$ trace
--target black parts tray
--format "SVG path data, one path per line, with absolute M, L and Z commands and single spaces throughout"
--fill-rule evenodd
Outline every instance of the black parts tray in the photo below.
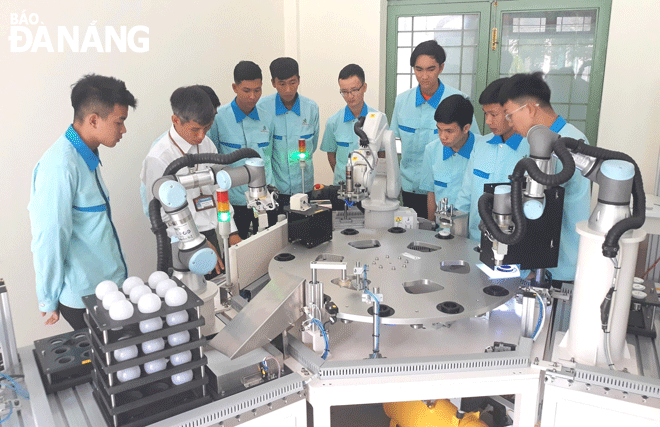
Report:
M 35 349 L 33 351 L 45 390 L 49 394 L 83 384 L 91 381 L 92 364 L 90 359 L 92 347 L 87 332 L 83 329 L 35 341 L 34 342 Z

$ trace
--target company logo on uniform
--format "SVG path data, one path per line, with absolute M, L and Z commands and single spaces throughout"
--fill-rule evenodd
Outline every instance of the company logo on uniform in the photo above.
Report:
M 76 26 L 68 27 L 60 25 L 46 26 L 37 13 L 28 13 L 24 10 L 20 13 L 10 13 L 10 25 L 9 30 L 10 53 L 36 52 L 61 53 L 67 52 L 82 53 L 91 52 L 106 53 L 117 52 L 124 53 L 128 51 L 142 53 L 149 51 L 149 27 L 141 25 L 131 27 L 123 26 L 116 27 L 110 26 L 97 26 L 98 21 L 94 20 L 86 27 Z
M 262 132 L 268 132 L 268 130 L 266 126 L 264 124 L 263 130 L 262 128 Z
M 306 125 L 308 124 L 306 118 L 304 118 L 302 122 L 302 125 Z

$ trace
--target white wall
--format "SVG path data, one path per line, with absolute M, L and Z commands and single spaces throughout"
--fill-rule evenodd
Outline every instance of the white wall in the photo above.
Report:
M 636 0 L 633 8 L 628 0 L 613 0 L 604 81 L 598 137 L 598 146 L 627 153 L 636 161 L 641 169 L 646 193 L 654 192 L 660 146 L 660 54 L 660 38 L 652 30 L 657 24 L 657 19 L 660 15 L 660 3 L 656 0 Z
M 9 288 L 19 346 L 67 330 L 62 321 L 58 327 L 43 327 L 37 309 L 30 243 L 31 236 L 27 209 L 31 171 L 43 152 L 61 135 L 71 121 L 70 85 L 87 71 L 121 77 L 140 102 L 127 121 L 128 133 L 114 150 L 102 149 L 103 173 L 111 192 L 113 213 L 128 261 L 130 273 L 145 277 L 155 266 L 154 239 L 140 210 L 138 190 L 140 164 L 150 144 L 170 124 L 169 95 L 178 86 L 199 83 L 212 85 L 224 104 L 234 98 L 230 87 L 233 67 L 240 59 L 250 59 L 261 65 L 265 78 L 264 93 L 273 93 L 268 68 L 271 59 L 285 54 L 299 59 L 301 69 L 301 93 L 317 101 L 320 107 L 322 130 L 327 118 L 345 105 L 338 92 L 337 75 L 343 66 L 354 61 L 364 67 L 369 88 L 365 100 L 370 105 L 384 110 L 384 68 L 386 0 L 334 1 L 302 0 L 222 0 L 214 2 L 187 2 L 183 11 L 180 2 L 166 9 L 153 2 L 116 1 L 111 8 L 92 9 L 90 3 L 79 0 L 67 3 L 65 11 L 57 3 L 11 0 L 0 3 L 1 121 L 5 134 L 0 146 L 0 167 L 1 173 L 0 200 L 4 201 L 0 231 L 0 273 Z M 660 5 L 654 0 L 638 0 L 635 8 L 626 7 L 626 0 L 613 0 L 598 145 L 629 153 L 639 162 L 648 192 L 653 188 L 659 145 L 655 137 L 659 132 L 660 66 L 660 40 L 644 29 L 653 28 L 655 16 L 660 16 Z M 148 25 L 151 50 L 147 53 L 9 53 L 9 13 L 37 13 L 47 27 L 80 25 L 82 32 L 93 19 L 100 25 Z M 316 182 L 332 181 L 325 153 L 315 153 Z
M 369 106 L 385 111 L 385 74 L 379 70 L 385 70 L 384 55 L 381 59 L 380 51 L 385 49 L 386 0 L 363 0 L 359 1 L 343 0 L 324 1 L 312 0 L 285 0 L 285 9 L 291 10 L 291 25 L 285 26 L 285 39 L 291 40 L 291 44 L 287 44 L 286 54 L 299 59 L 301 79 L 300 93 L 313 99 L 319 104 L 321 129 L 322 134 L 328 118 L 347 105 L 339 93 L 338 74 L 345 65 L 355 63 L 364 68 L 367 86 L 365 101 Z M 313 157 L 315 168 L 315 182 L 332 183 L 333 176 L 327 160 L 327 154 L 318 150 Z M 293 12 L 296 8 L 298 20 L 294 23 Z
M 107 4 L 77 0 L 62 2 L 7 0 L 0 4 L 1 123 L 4 131 L 0 155 L 2 215 L 0 230 L 0 275 L 8 285 L 18 345 L 26 345 L 36 339 L 61 333 L 69 329 L 63 320 L 54 327 L 44 327 L 38 312 L 30 247 L 31 234 L 27 208 L 32 169 L 43 153 L 71 124 L 70 85 L 87 72 L 116 76 L 125 81 L 128 88 L 138 99 L 138 109 L 130 112 L 126 124 L 128 132 L 115 149 L 101 148 L 102 172 L 111 196 L 113 217 L 125 252 L 130 274 L 146 278 L 155 268 L 155 239 L 141 210 L 139 195 L 139 175 L 142 161 L 153 141 L 169 127 L 171 112 L 168 98 L 176 87 L 193 84 L 207 84 L 214 88 L 223 104 L 231 101 L 234 95 L 231 89 L 233 67 L 239 60 L 250 59 L 261 65 L 265 73 L 271 60 L 284 54 L 283 1 L 234 0 L 171 2 L 169 7 L 163 7 L 164 2 L 118 0 Z M 92 21 L 99 27 L 144 25 L 149 27 L 150 50 L 145 53 L 98 53 L 94 51 L 83 53 L 48 53 L 43 49 L 33 53 L 11 53 L 8 41 L 10 14 L 24 12 L 36 13 L 55 39 L 58 25 L 69 27 L 80 26 L 81 38 Z

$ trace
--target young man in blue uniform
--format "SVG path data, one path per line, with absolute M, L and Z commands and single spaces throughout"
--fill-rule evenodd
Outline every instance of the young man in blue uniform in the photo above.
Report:
M 478 201 L 484 190 L 484 184 L 509 182 L 509 177 L 518 161 L 529 155 L 529 145 L 526 139 L 514 132 L 513 128 L 510 123 L 506 120 L 503 106 L 499 102 L 500 91 L 507 78 L 501 78 L 489 84 L 480 96 L 479 101 L 485 114 L 485 123 L 489 126 L 491 133 L 479 138 L 474 147 L 473 152 L 464 173 L 462 188 L 459 192 L 455 206 L 460 211 L 469 212 L 469 238 L 480 242 L 481 234 L 478 227 L 481 220 L 478 211 Z
M 213 123 L 207 135 L 214 143 L 220 154 L 228 154 L 241 148 L 251 148 L 258 152 L 265 163 L 266 178 L 268 184 L 273 184 L 271 160 L 273 144 L 273 119 L 264 108 L 257 105 L 262 93 L 262 72 L 258 65 L 250 61 L 240 61 L 234 69 L 234 82 L 232 86 L 236 96 L 232 102 L 219 107 Z M 229 200 L 235 211 L 234 219 L 240 239 L 247 239 L 251 223 L 253 235 L 258 229 L 258 222 L 252 209 L 247 207 L 245 193 L 248 189 L 246 184 L 229 190 Z M 275 211 L 269 214 L 269 224 L 273 224 L 276 219 Z M 239 167 L 245 163 L 245 159 L 231 164 Z
M 400 163 L 403 205 L 414 209 L 421 218 L 427 215 L 427 192 L 420 188 L 419 172 L 425 147 L 428 143 L 437 139 L 437 130 L 434 115 L 437 108 L 442 100 L 454 94 L 467 95 L 454 88 L 446 85 L 438 78 L 443 70 L 446 57 L 444 49 L 434 40 L 421 42 L 412 52 L 410 62 L 419 85 L 398 95 L 396 99 L 392 119 L 391 128 L 395 135 L 401 139 L 401 163 Z M 475 134 L 480 134 L 475 118 L 473 116 L 471 130 Z
M 360 116 L 365 116 L 370 112 L 378 111 L 368 106 L 364 101 L 364 95 L 367 89 L 364 70 L 358 64 L 349 64 L 340 71 L 338 79 L 340 93 L 347 105 L 328 119 L 325 129 L 321 146 L 321 150 L 327 153 L 329 164 L 334 173 L 333 184 L 337 185 L 341 181 L 345 181 L 345 169 L 349 153 L 359 148 L 359 139 L 354 130 L 355 123 Z
M 272 163 L 274 183 L 279 192 L 278 199 L 280 213 L 289 204 L 291 195 L 303 192 L 311 193 L 314 183 L 314 170 L 312 157 L 317 147 L 319 136 L 319 107 L 314 101 L 299 94 L 298 89 L 300 83 L 299 68 L 297 61 L 289 57 L 276 58 L 270 65 L 271 82 L 277 93 L 263 98 L 259 101 L 258 105 L 267 111 L 269 115 L 273 117 L 274 127 L 272 157 Z M 301 165 L 299 145 L 300 140 L 304 141 L 305 148 L 304 169 Z M 304 184 L 302 181 L 303 169 L 305 180 Z
M 471 156 L 476 137 L 470 130 L 474 109 L 470 101 L 461 95 L 453 95 L 446 98 L 439 104 L 434 116 L 439 138 L 426 145 L 423 158 L 420 182 L 420 189 L 427 191 L 427 212 L 429 221 L 435 221 L 435 214 L 437 203 L 443 198 L 448 198 L 448 204 L 455 204 L 457 194 L 461 188 L 465 168 Z
M 584 134 L 555 112 L 550 104 L 551 92 L 541 72 L 530 74 L 517 74 L 509 78 L 501 89 L 500 100 L 504 108 L 507 118 L 511 123 L 515 131 L 526 138 L 528 130 L 535 125 L 544 125 L 561 136 L 577 139 L 581 139 L 588 143 L 587 139 Z M 590 189 L 589 180 L 581 176 L 581 172 L 576 169 L 570 181 L 562 185 L 565 189 L 563 216 L 562 220 L 558 267 L 549 270 L 553 276 L 553 280 L 561 282 L 574 280 L 576 268 L 579 237 L 576 230 L 576 224 L 580 221 L 587 220 L 589 216 L 590 200 Z M 561 169 L 561 165 L 558 161 L 556 167 L 558 173 Z
M 137 99 L 126 89 L 124 82 L 114 78 L 91 74 L 80 79 L 72 89 L 71 100 L 74 111 L 74 121 L 66 131 L 43 155 L 33 171 L 29 208 L 33 240 L 32 244 L 39 308 L 47 326 L 56 323 L 61 315 L 76 330 L 87 327 L 82 317 L 85 311 L 82 297 L 94 293 L 96 285 L 105 280 L 112 280 L 120 286 L 127 276 L 127 269 L 115 226 L 112 221 L 108 191 L 101 176 L 99 146 L 115 147 L 126 131 L 125 123 L 129 106 L 135 108 Z

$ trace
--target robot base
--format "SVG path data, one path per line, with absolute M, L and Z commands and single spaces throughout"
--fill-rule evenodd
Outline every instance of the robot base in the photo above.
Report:
M 552 360 L 561 363 L 574 363 L 575 361 L 574 355 L 570 354 L 570 351 L 568 347 L 568 332 L 557 332 L 555 336 L 555 344 L 552 355 Z M 635 375 L 639 375 L 639 370 L 637 364 L 637 358 L 636 351 L 634 346 L 626 342 L 623 349 L 623 358 L 615 364 L 618 371 L 625 370 L 630 373 Z M 590 364 L 593 366 L 598 366 L 597 359 L 599 354 L 595 354 L 596 358 Z
M 394 222 L 394 214 L 400 206 L 398 200 L 391 200 L 387 199 L 383 201 L 372 201 L 371 199 L 367 199 L 362 202 L 362 205 L 365 210 L 365 228 L 377 229 L 380 228 L 388 228 L 393 226 Z

